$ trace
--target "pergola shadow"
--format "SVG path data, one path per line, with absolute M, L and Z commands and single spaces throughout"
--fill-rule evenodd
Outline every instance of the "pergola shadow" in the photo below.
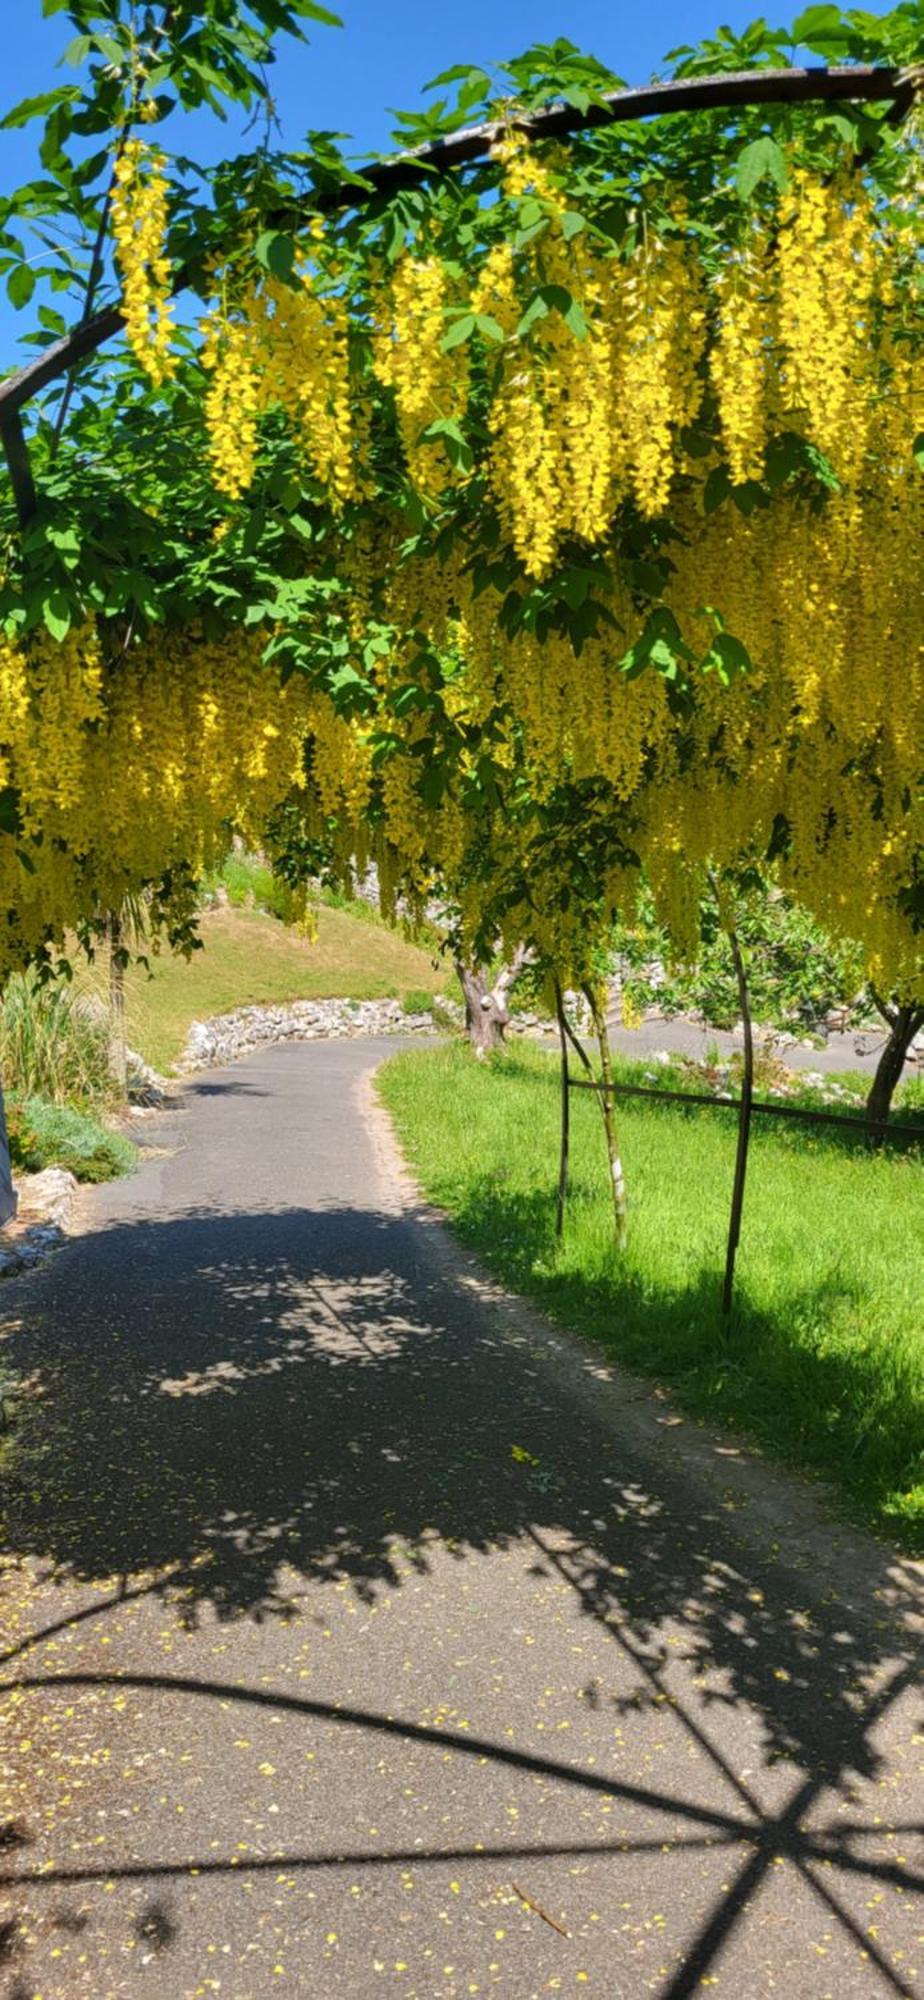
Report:
M 119 1672 L 118 1687 L 258 1708 L 526 1772 L 652 1813 L 655 1831 L 630 1843 L 633 1852 L 661 1851 L 663 1815 L 680 1824 L 676 1845 L 743 1848 L 744 1859 L 661 1992 L 680 2000 L 706 1977 L 778 1856 L 788 1859 L 878 1973 L 883 1990 L 909 1996 L 915 1991 L 862 1928 L 841 1884 L 855 1880 L 913 1891 L 924 1887 L 912 1864 L 879 1853 L 857 1789 L 881 1771 L 874 1735 L 916 1674 L 911 1641 L 829 1602 L 806 1580 L 802 1604 L 789 1601 L 772 1552 L 757 1556 L 722 1505 L 692 1507 L 681 1461 L 655 1489 L 651 1466 L 604 1421 L 552 1395 L 530 1352 L 482 1305 L 446 1284 L 418 1220 L 337 1207 L 123 1222 L 69 1247 L 39 1275 L 29 1296 L 29 1324 L 9 1334 L 6 1353 L 39 1380 L 46 1400 L 28 1427 L 21 1465 L 6 1499 L 11 1548 L 65 1583 L 113 1581 L 76 1616 L 92 1623 L 132 1597 L 160 1594 L 191 1627 L 205 1610 L 225 1621 L 293 1618 L 308 1587 L 346 1582 L 367 1604 L 449 1554 L 460 1564 L 516 1548 L 534 1572 L 564 1582 L 585 1618 L 610 1636 L 629 1686 L 616 1698 L 596 1681 L 575 1692 L 582 1703 L 640 1710 L 668 1700 L 672 1722 L 723 1783 L 728 1807 L 706 1807 L 678 1786 L 638 1785 L 507 1741 L 198 1675 Z M 9 1825 L 0 1880 L 38 1897 L 119 1875 L 150 1880 L 153 1948 L 169 1950 L 174 1920 L 161 1894 L 184 1863 L 59 1867 L 46 1885 L 29 1867 L 30 1829 Z M 770 1812 L 728 1759 L 711 1716 L 744 1707 L 759 1722 L 761 1768 L 786 1763 L 785 1799 Z M 106 1673 L 36 1672 L 35 1645 L 55 1633 L 55 1621 L 14 1644 L 0 1665 L 5 1689 L 107 1687 Z M 404 1853 L 317 1848 L 273 1858 L 290 1870 L 403 1862 Z M 503 1857 L 608 1852 L 601 1840 L 500 1846 Z M 669 1631 L 681 1626 L 689 1671 L 707 1691 L 678 1701 Z M 474 1856 L 474 1848 L 412 1849 L 415 1867 Z M 203 1853 L 198 1864 L 206 1875 L 231 1865 Z M 16 1935 L 0 1947 L 15 1964 Z

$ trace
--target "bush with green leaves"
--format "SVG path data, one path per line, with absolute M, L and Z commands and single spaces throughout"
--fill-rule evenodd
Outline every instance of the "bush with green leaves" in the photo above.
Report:
M 834 944 L 799 905 L 773 887 L 753 882 L 737 904 L 737 928 L 745 958 L 752 1013 L 757 1021 L 782 1029 L 819 1026 L 831 1010 L 845 1009 L 845 1024 L 868 1018 L 875 1011 L 864 987 L 859 951 L 845 942 Z M 615 927 L 612 944 L 624 968 L 624 992 L 638 1008 L 657 1003 L 667 1014 L 694 1010 L 717 1028 L 729 1028 L 739 1019 L 741 1011 L 731 950 L 713 898 L 704 899 L 700 909 L 700 953 L 695 965 L 672 965 L 668 936 L 657 922 L 651 897 L 644 897 L 635 923 Z
M 128 1139 L 106 1127 L 88 1113 L 73 1106 L 50 1103 L 41 1097 L 12 1095 L 7 1100 L 6 1111 L 11 1160 L 14 1171 L 35 1173 L 53 1165 L 68 1170 L 80 1181 L 95 1183 L 107 1181 L 133 1170 L 138 1152 Z
M 203 901 L 213 905 L 224 897 L 233 908 L 253 907 L 286 922 L 290 917 L 291 897 L 287 884 L 276 875 L 262 856 L 234 850 L 226 856 L 220 868 L 209 874 L 202 884 Z
M 401 998 L 402 1011 L 407 1015 L 430 1014 L 433 1010 L 433 995 L 422 989 L 410 989 L 403 994 Z

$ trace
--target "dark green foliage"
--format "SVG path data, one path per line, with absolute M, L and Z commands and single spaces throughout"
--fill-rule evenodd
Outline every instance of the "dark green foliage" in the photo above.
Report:
M 72 1172 L 78 1180 L 93 1183 L 107 1181 L 131 1171 L 136 1163 L 137 1151 L 129 1140 L 105 1127 L 89 1114 L 74 1107 L 51 1103 L 39 1097 L 21 1098 L 11 1093 L 6 1105 L 8 1135 L 14 1171 L 35 1173 L 53 1165 Z

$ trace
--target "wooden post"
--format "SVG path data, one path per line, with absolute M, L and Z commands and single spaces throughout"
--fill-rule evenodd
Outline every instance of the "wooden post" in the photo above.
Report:
M 123 1098 L 127 1095 L 127 1053 L 125 1023 L 125 974 L 121 920 L 117 912 L 111 912 L 108 919 L 109 963 L 109 1067 L 112 1078 Z
M 555 982 L 555 1000 L 560 1042 L 561 1064 L 561 1140 L 556 1225 L 556 1234 L 560 1239 L 563 1233 L 565 1205 L 568 1181 L 570 1132 L 570 1080 L 568 1064 L 568 1038 L 562 991 L 557 976 Z
M 753 1032 L 748 988 L 744 964 L 736 929 L 730 924 L 726 929 L 733 957 L 744 1036 L 744 1058 L 741 1097 L 739 1111 L 736 1156 L 722 1297 L 722 1315 L 727 1318 L 732 1310 L 736 1256 L 740 1238 L 752 1116 L 754 1072 Z M 718 898 L 718 884 L 714 876 L 710 878 Z
M 588 984 L 583 989 L 590 1005 L 600 1052 L 602 1089 L 598 1093 L 603 1121 L 613 1203 L 616 1245 L 620 1253 L 626 1250 L 628 1238 L 626 1190 L 616 1128 L 614 1096 L 615 1092 L 608 1034 L 605 1017 L 597 991 Z

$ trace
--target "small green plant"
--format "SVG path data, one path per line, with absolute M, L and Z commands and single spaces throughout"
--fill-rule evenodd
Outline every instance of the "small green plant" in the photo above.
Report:
M 286 922 L 290 919 L 292 901 L 291 892 L 286 883 L 274 874 L 272 869 L 263 857 L 234 850 L 227 855 L 220 868 L 208 874 L 202 883 L 201 894 L 205 905 L 213 905 L 224 898 L 233 908 L 255 908 Z
M 433 1009 L 433 996 L 422 989 L 410 989 L 402 995 L 401 1002 L 402 1011 L 408 1015 L 432 1013 Z
M 65 1167 L 80 1181 L 95 1183 L 106 1181 L 131 1171 L 137 1160 L 136 1148 L 123 1136 L 110 1130 L 86 1112 L 73 1107 L 48 1102 L 40 1098 L 12 1095 L 7 1102 L 7 1125 L 13 1171 L 38 1172 L 49 1166 Z
M 0 993 L 0 1075 L 6 1088 L 26 1097 L 44 1098 L 54 1103 L 102 1104 L 112 1099 L 113 1090 L 109 1067 L 106 1026 L 84 999 L 62 982 L 41 983 L 30 973 L 14 973 Z
M 899 1087 L 895 1097 L 896 1115 L 900 1116 L 911 1113 L 924 1114 L 924 1075 L 908 1077 Z

